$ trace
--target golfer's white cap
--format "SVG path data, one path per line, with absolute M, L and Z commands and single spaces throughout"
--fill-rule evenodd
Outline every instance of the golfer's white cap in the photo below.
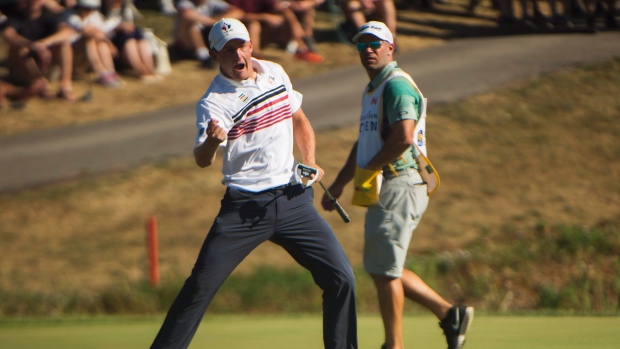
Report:
M 362 26 L 357 34 L 353 38 L 352 40 L 355 44 L 361 36 L 368 34 L 372 35 L 380 39 L 380 40 L 389 42 L 391 45 L 394 42 L 392 33 L 391 32 L 384 23 L 376 21 L 371 21 L 366 23 Z
M 233 39 L 240 39 L 246 41 L 250 41 L 249 34 L 244 24 L 236 19 L 228 18 L 224 18 L 215 23 L 209 33 L 208 39 L 210 48 L 219 52 L 227 42 Z

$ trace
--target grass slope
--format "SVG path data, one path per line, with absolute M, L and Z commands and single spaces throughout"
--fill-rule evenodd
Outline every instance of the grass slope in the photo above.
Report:
M 442 177 L 442 186 L 434 196 L 409 248 L 414 266 L 419 256 L 432 256 L 446 252 L 454 256 L 477 248 L 482 252 L 506 254 L 504 246 L 541 229 L 543 233 L 555 226 L 583 227 L 583 232 L 598 226 L 609 226 L 610 239 L 617 239 L 620 202 L 620 124 L 616 121 L 620 111 L 620 59 L 600 65 L 569 69 L 464 101 L 430 110 L 428 122 L 430 156 Z M 11 314 L 76 312 L 105 312 L 105 304 L 92 306 L 93 300 L 131 293 L 147 278 L 144 223 L 148 216 L 155 215 L 159 220 L 161 277 L 163 284 L 172 284 L 188 274 L 206 232 L 217 212 L 223 190 L 219 165 L 203 170 L 198 169 L 190 158 L 174 158 L 127 172 L 116 173 L 0 196 L 0 298 L 17 300 L 9 305 Z M 592 269 L 595 273 L 592 279 L 604 288 L 598 292 L 611 295 L 611 305 L 617 307 L 620 282 L 618 260 L 606 257 L 604 272 L 597 272 L 599 265 L 582 257 L 580 250 L 568 260 L 557 264 L 557 270 L 537 269 L 535 262 L 522 279 L 491 278 L 499 272 L 512 276 L 521 269 L 489 264 L 470 273 L 490 276 L 477 282 L 501 282 L 490 286 L 498 290 L 507 288 L 502 282 L 520 282 L 524 279 L 551 280 L 556 288 L 566 284 L 565 276 Z M 317 162 L 325 168 L 327 184 L 335 176 L 356 137 L 355 127 L 317 134 Z M 363 219 L 364 209 L 348 205 L 352 193 L 349 187 L 341 200 L 353 221 L 345 225 L 336 214 L 323 214 L 335 230 L 354 266 L 361 265 Z M 288 267 L 296 265 L 287 254 L 273 244 L 263 244 L 242 264 L 235 275 L 252 274 L 258 266 Z M 512 302 L 515 308 L 531 308 L 536 302 Z M 471 287 L 456 283 L 449 288 Z M 0 314 L 8 312 L 6 300 Z M 320 189 L 314 200 L 320 201 Z M 521 296 L 530 299 L 531 292 Z

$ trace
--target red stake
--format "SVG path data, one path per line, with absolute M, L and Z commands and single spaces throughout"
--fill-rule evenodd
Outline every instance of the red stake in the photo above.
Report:
M 148 254 L 149 274 L 149 281 L 152 286 L 157 286 L 159 283 L 159 276 L 158 253 L 157 230 L 157 222 L 155 216 L 150 216 L 147 221 L 147 250 Z

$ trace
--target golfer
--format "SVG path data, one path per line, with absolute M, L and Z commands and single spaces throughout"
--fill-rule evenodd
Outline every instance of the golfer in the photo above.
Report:
M 209 167 L 216 159 L 216 150 L 221 147 L 223 151 L 223 182 L 227 187 L 219 212 L 205 240 L 193 269 L 173 304 L 151 348 L 187 348 L 190 343 L 205 312 L 220 286 L 241 261 L 262 242 L 270 241 L 281 246 L 301 265 L 311 272 L 315 282 L 323 291 L 323 338 L 325 348 L 357 349 L 357 334 L 354 277 L 350 263 L 344 251 L 327 222 L 321 218 L 313 204 L 313 189 L 304 187 L 296 174 L 296 161 L 293 155 L 293 142 L 297 146 L 303 164 L 319 169 L 318 180 L 324 173 L 315 162 L 315 139 L 314 132 L 301 107 L 302 96 L 293 89 L 288 76 L 278 64 L 251 58 L 253 46 L 246 28 L 239 20 L 224 18 L 214 25 L 208 36 L 211 57 L 220 64 L 220 71 L 196 106 L 198 132 L 194 155 L 199 167 Z
M 419 172 L 418 151 L 414 144 L 414 132 L 417 121 L 425 115 L 424 98 L 409 75 L 399 68 L 393 58 L 394 46 L 392 34 L 384 23 L 372 21 L 362 26 L 353 39 L 357 46 L 361 62 L 371 80 L 363 94 L 359 136 L 344 166 L 329 189 L 333 196 L 337 198 L 342 194 L 344 186 L 355 177 L 356 183 L 364 183 L 365 187 L 356 185 L 354 199 L 365 203 L 360 205 L 368 207 L 365 222 L 364 268 L 371 275 L 377 290 L 379 305 L 384 325 L 385 339 L 384 349 L 404 349 L 402 334 L 402 315 L 405 297 L 423 305 L 439 318 L 450 349 L 461 348 L 465 342 L 465 335 L 474 315 L 473 308 L 448 303 L 413 272 L 404 268 L 407 250 L 412 235 L 427 207 L 429 199 L 426 186 Z M 334 209 L 330 201 L 325 195 L 322 200 L 323 208 L 330 211 Z M 374 189 L 376 197 L 363 197 L 361 191 L 371 193 Z

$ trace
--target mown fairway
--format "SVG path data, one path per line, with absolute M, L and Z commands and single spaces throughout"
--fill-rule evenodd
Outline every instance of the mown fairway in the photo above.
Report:
M 617 348 L 620 317 L 571 317 L 485 316 L 480 315 L 475 318 L 468 337 L 466 348 L 475 349 L 501 349 L 524 348 L 530 349 Z M 48 322 L 6 322 L 0 323 L 0 347 L 14 349 L 120 349 L 147 348 L 159 328 L 161 319 L 137 320 L 120 319 L 110 319 L 52 323 Z M 199 348 L 306 349 L 322 347 L 321 330 L 321 318 L 317 316 L 289 317 L 284 316 L 218 316 L 205 319 L 190 348 Z M 434 318 L 426 315 L 405 318 L 405 342 L 408 348 L 440 349 L 445 347 L 444 339 Z M 362 316 L 359 320 L 359 349 L 377 349 L 381 346 L 382 330 L 379 316 Z

